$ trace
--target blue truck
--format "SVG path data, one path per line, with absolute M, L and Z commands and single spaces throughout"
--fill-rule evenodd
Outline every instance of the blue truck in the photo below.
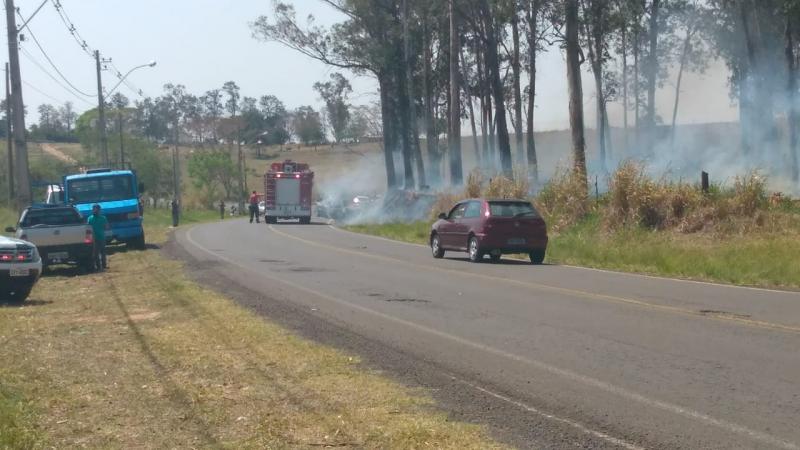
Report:
M 76 208 L 85 219 L 92 213 L 92 207 L 95 203 L 100 205 L 103 213 L 110 221 L 111 231 L 107 236 L 108 243 L 123 243 L 134 249 L 145 249 L 145 236 L 143 226 L 143 211 L 139 196 L 144 187 L 138 184 L 136 174 L 131 170 L 94 169 L 78 174 L 68 175 L 63 178 L 63 199 Z

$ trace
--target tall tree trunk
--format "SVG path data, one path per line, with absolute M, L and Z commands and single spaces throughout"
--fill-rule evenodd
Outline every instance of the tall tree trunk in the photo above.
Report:
M 573 158 L 575 171 L 585 186 L 587 183 L 587 178 L 585 150 L 585 138 L 582 84 L 580 66 L 580 53 L 578 11 L 578 0 L 566 0 L 565 11 L 567 76 L 569 93 L 569 108 Z
M 623 68 L 622 73 L 623 81 L 622 79 L 623 97 L 623 128 L 624 132 L 623 145 L 623 154 L 627 154 L 628 148 L 628 83 L 627 49 L 627 26 L 623 25 L 621 30 L 622 50 L 622 56 Z
M 409 0 L 403 0 L 403 24 L 404 48 L 403 50 L 408 102 L 408 111 L 410 124 L 409 131 L 412 150 L 416 165 L 418 186 L 420 190 L 425 189 L 427 184 L 425 173 L 424 163 L 419 142 L 418 118 L 416 111 L 416 92 L 414 88 L 414 76 L 415 58 L 411 56 L 410 21 L 410 11 L 408 3 Z
M 415 188 L 413 165 L 414 155 L 412 145 L 412 138 L 411 123 L 409 111 L 409 102 L 407 85 L 406 72 L 402 64 L 398 64 L 395 68 L 395 75 L 397 86 L 397 100 L 398 112 L 400 116 L 400 129 L 398 134 L 402 145 L 402 153 L 404 172 L 404 189 L 411 190 Z M 397 61 L 402 61 L 402 48 L 398 43 L 396 51 Z
M 789 150 L 791 178 L 795 184 L 800 180 L 800 169 L 798 161 L 798 120 L 800 120 L 796 103 L 797 99 L 797 61 L 795 51 L 795 44 L 794 40 L 795 30 L 793 11 L 789 11 L 786 15 L 785 46 L 785 53 L 787 68 L 787 91 L 786 95 L 788 103 L 788 120 L 789 142 Z
M 673 152 L 675 148 L 676 123 L 680 96 L 680 92 L 682 81 L 682 76 L 684 71 L 691 45 L 691 40 L 695 31 L 693 23 L 687 30 L 687 34 L 684 41 L 676 84 L 675 91 L 675 96 L 672 117 L 670 135 L 670 142 Z
M 538 28 L 539 0 L 530 0 L 528 15 L 528 22 L 529 78 L 529 92 L 527 122 L 527 152 L 528 174 L 532 187 L 538 186 L 538 164 L 535 141 L 534 128 L 535 99 L 536 95 L 536 62 L 538 39 Z
M 648 152 L 652 152 L 656 141 L 655 98 L 657 76 L 658 74 L 658 57 L 657 53 L 658 47 L 659 26 L 660 0 L 651 0 L 651 8 L 649 22 L 649 46 L 647 70 L 647 114 Z
M 637 153 L 641 154 L 640 142 L 641 124 L 641 100 L 639 68 L 639 64 L 640 42 L 641 38 L 637 22 L 637 29 L 634 34 L 633 56 L 634 58 L 634 76 L 633 85 L 635 101 L 634 102 L 634 117 L 635 121 L 634 140 L 634 145 Z
M 463 184 L 463 174 L 461 152 L 461 115 L 460 100 L 459 67 L 460 39 L 458 22 L 456 15 L 455 0 L 449 0 L 450 27 L 450 97 L 449 126 L 448 135 L 450 170 L 450 180 L 452 185 L 457 186 Z
M 498 148 L 502 172 L 509 178 L 513 178 L 513 169 L 509 136 L 506 119 L 506 113 L 504 93 L 500 70 L 495 26 L 491 8 L 488 0 L 482 0 L 480 4 L 481 8 L 481 14 L 485 24 L 487 55 L 487 65 L 490 70 L 490 75 L 491 83 L 495 104 L 495 119 L 497 124 Z
M 591 0 L 591 14 L 586 15 L 591 17 L 590 23 L 584 23 L 585 34 L 589 42 L 588 49 L 589 59 L 591 66 L 595 84 L 596 98 L 596 130 L 599 154 L 598 160 L 601 171 L 605 171 L 606 153 L 605 100 L 603 84 L 603 33 L 602 23 L 603 21 L 601 0 Z
M 479 145 L 477 133 L 474 109 L 472 93 L 471 92 L 471 87 L 469 83 L 462 79 L 462 81 L 469 111 L 470 120 L 473 142 L 476 166 L 480 168 L 481 162 L 481 151 Z M 463 48 L 459 53 L 460 61 L 462 67 L 466 67 Z
M 390 78 L 386 73 L 381 73 L 378 77 L 381 101 L 381 114 L 383 133 L 383 141 L 385 165 L 387 180 L 387 189 L 392 190 L 397 187 L 397 181 L 396 172 L 394 164 L 394 153 L 395 145 L 394 138 L 395 134 L 393 130 L 395 121 L 391 105 L 390 94 L 391 85 Z
M 525 164 L 525 154 L 523 134 L 522 103 L 521 78 L 520 48 L 519 25 L 519 14 L 515 9 L 512 19 L 513 59 L 512 57 L 514 100 L 515 136 L 517 160 L 519 164 Z
M 441 162 L 441 155 L 439 150 L 438 133 L 436 129 L 434 110 L 434 101 L 432 67 L 433 63 L 432 58 L 430 30 L 428 20 L 426 15 L 423 22 L 424 72 L 423 84 L 424 98 L 424 111 L 426 130 L 426 146 L 429 162 L 428 176 L 432 185 L 439 185 L 441 181 L 441 174 L 440 170 Z

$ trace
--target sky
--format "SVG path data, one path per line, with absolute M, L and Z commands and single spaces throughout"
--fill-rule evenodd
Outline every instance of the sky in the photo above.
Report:
M 131 68 L 155 60 L 156 67 L 136 70 L 127 80 L 147 96 L 159 96 L 165 83 L 183 84 L 195 95 L 220 86 L 232 79 L 241 87 L 243 96 L 276 95 L 291 109 L 308 104 L 320 109 L 322 103 L 312 86 L 315 82 L 327 79 L 333 69 L 275 43 L 260 42 L 253 38 L 249 25 L 259 16 L 270 14 L 271 0 L 135 0 L 59 0 L 80 35 L 91 49 L 98 49 L 104 58 L 111 58 L 115 67 L 124 74 Z M 23 33 L 35 36 L 56 67 L 76 89 L 86 94 L 97 94 L 95 62 L 73 38 L 54 7 L 52 0 L 48 0 Z M 36 109 L 42 102 L 58 105 L 70 100 L 80 112 L 96 105 L 96 97 L 87 96 L 70 89 L 53 68 L 30 36 L 26 36 L 20 55 L 24 99 L 28 111 L 27 124 L 38 120 Z M 706 74 L 684 76 L 679 123 L 695 123 L 736 120 L 736 110 L 729 100 L 724 65 L 715 61 Z M 537 128 L 541 130 L 568 128 L 566 72 L 563 54 L 555 49 L 540 56 L 538 77 Z M 293 0 L 300 18 L 313 14 L 320 25 L 330 25 L 344 18 L 319 0 Z M 355 104 L 372 102 L 378 98 L 376 82 L 368 77 L 354 78 L 351 74 L 345 73 L 355 88 L 351 100 Z M 662 116 L 670 118 L 675 89 L 671 80 L 658 92 L 657 105 Z M 584 78 L 584 87 L 587 125 L 591 126 L 594 120 L 592 80 L 588 71 Z M 17 0 L 16 5 L 26 19 L 41 4 L 41 0 Z M 620 125 L 622 121 L 621 107 L 610 105 L 611 125 Z M 118 82 L 113 70 L 103 71 L 104 86 L 109 89 Z M 125 84 L 117 89 L 132 100 L 142 98 Z

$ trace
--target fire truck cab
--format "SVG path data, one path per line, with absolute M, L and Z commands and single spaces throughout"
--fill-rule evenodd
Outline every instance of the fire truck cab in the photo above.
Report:
M 265 188 L 264 192 L 265 210 L 265 223 L 270 224 L 277 223 L 278 219 L 299 219 L 301 224 L 309 224 L 311 220 L 312 193 L 314 173 L 309 169 L 309 165 L 286 160 L 287 161 L 272 164 L 264 177 Z

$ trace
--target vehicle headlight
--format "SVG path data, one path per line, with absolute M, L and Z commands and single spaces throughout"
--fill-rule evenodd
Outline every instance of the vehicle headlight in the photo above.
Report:
M 356 198 L 353 199 L 353 202 L 357 204 L 360 203 L 360 199 L 356 197 Z

